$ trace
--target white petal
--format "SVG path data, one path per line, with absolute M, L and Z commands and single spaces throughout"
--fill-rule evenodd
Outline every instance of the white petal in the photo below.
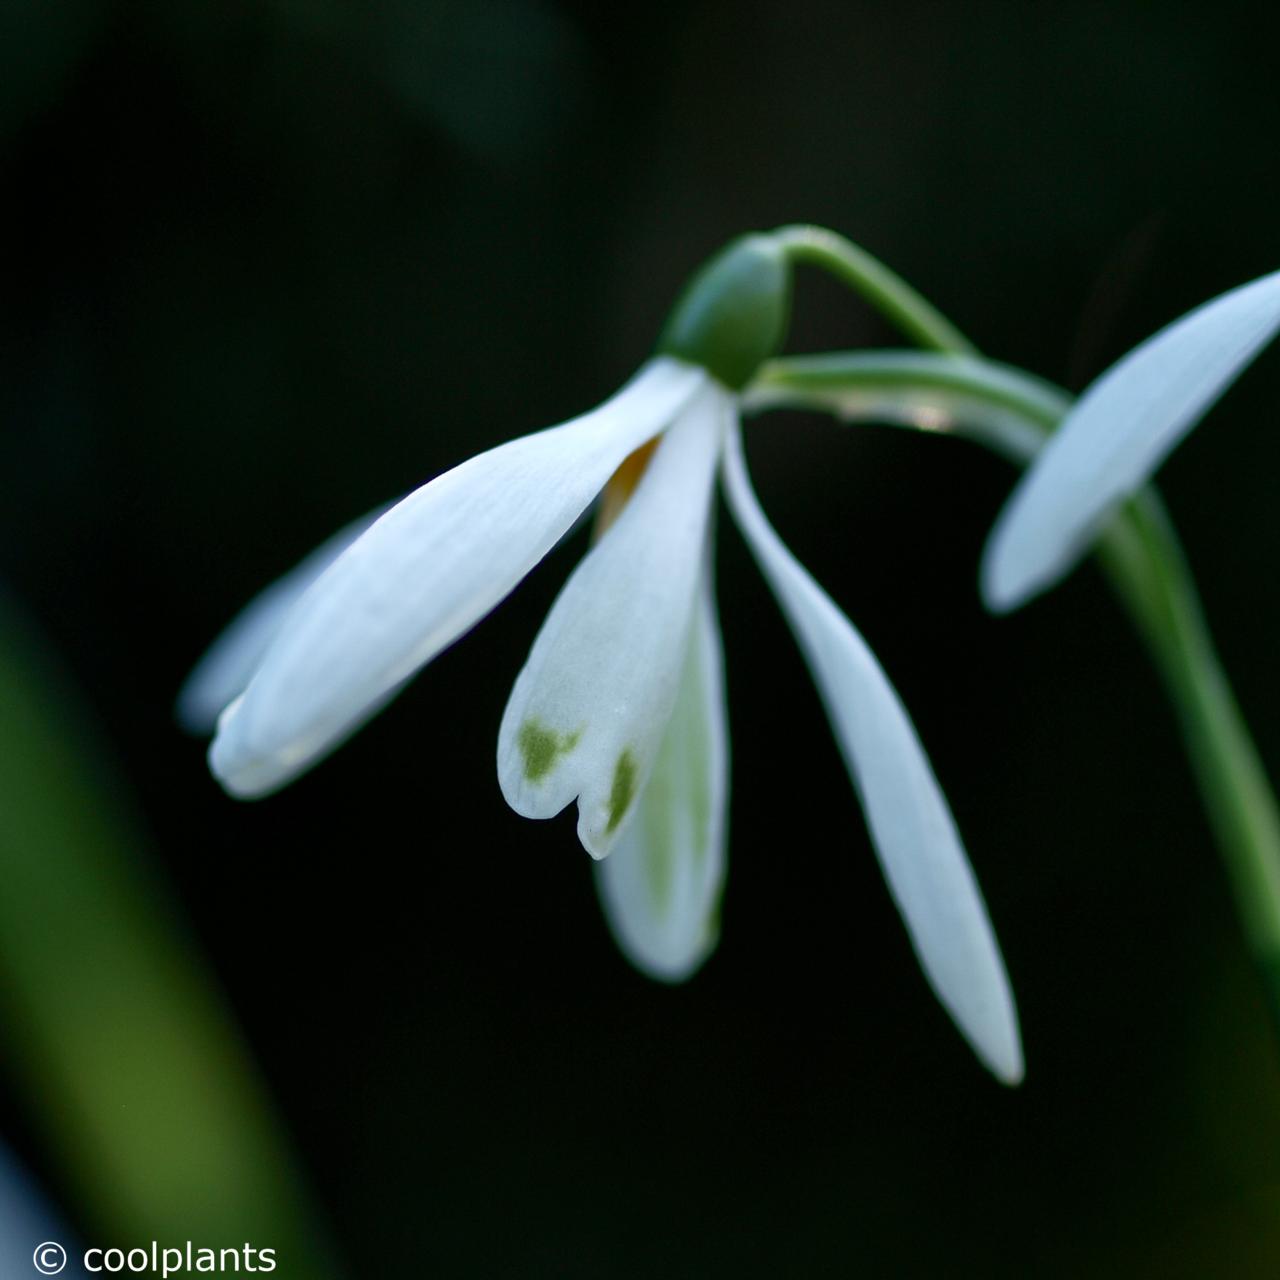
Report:
M 212 733 L 220 713 L 243 692 L 269 646 L 281 628 L 290 609 L 326 568 L 389 508 L 383 507 L 344 526 L 294 567 L 252 599 L 213 642 L 187 678 L 177 698 L 176 713 L 181 726 L 192 734 L 205 735 Z
M 1230 291 L 1194 310 L 1138 346 L 1090 386 L 1023 477 L 996 522 L 983 556 L 981 583 L 984 600 L 992 610 L 1007 611 L 1054 583 L 1074 565 L 1112 509 L 1144 482 L 1280 327 L 1280 276 L 1278 272 Z
M 930 985 L 984 1063 L 1005 1083 L 1021 1080 L 1023 1064 L 1017 1018 L 1005 970 L 982 897 L 947 805 L 905 709 L 861 636 L 778 538 L 760 508 L 747 475 L 739 433 L 732 432 L 726 446 L 724 473 L 729 504 L 783 609 L 810 666 L 850 774 L 859 794 L 882 869 Z
M 548 818 L 579 798 L 579 838 L 592 856 L 603 857 L 618 837 L 648 779 L 674 703 L 683 664 L 710 507 L 712 483 L 730 397 L 712 384 L 688 407 L 663 438 L 626 507 L 568 580 L 544 623 L 510 697 L 499 732 L 498 759 L 500 783 L 509 805 L 526 817 Z
M 667 358 L 651 361 L 621 392 L 596 410 L 570 422 L 510 442 L 475 457 L 430 482 L 393 507 L 327 569 L 293 609 L 243 695 L 224 712 L 210 755 L 211 768 L 231 793 L 244 796 L 263 795 L 283 785 L 342 740 L 389 698 L 396 688 L 490 611 L 559 540 L 628 454 L 667 425 L 710 378 L 702 370 Z
M 728 786 L 728 745 L 721 642 L 709 570 L 703 574 L 679 691 L 649 782 L 637 802 L 635 817 L 625 828 L 609 856 L 595 864 L 597 886 L 608 922 L 621 950 L 638 969 L 652 977 L 671 982 L 682 981 L 696 971 L 717 943 L 720 896 L 724 885 Z

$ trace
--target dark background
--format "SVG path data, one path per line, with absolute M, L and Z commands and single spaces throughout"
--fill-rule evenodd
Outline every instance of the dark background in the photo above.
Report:
M 482 448 L 589 408 L 639 366 L 687 274 L 734 233 L 802 219 L 832 225 L 889 261 L 989 353 L 1079 389 L 1138 339 L 1206 297 L 1280 265 L 1280 111 L 1273 38 L 1252 4 L 698 4 L 675 7 L 498 1 L 6 2 L 0 24 L 0 571 L 77 681 L 273 1094 L 344 1264 L 353 1276 L 1271 1276 L 1280 1264 L 1280 1062 L 1170 713 L 1150 667 L 1092 567 L 1011 621 L 987 618 L 974 590 L 979 548 L 1013 477 L 1003 464 L 962 444 L 791 414 L 760 419 L 747 436 L 758 487 L 777 528 L 866 634 L 911 710 L 956 813 L 996 923 L 1022 1013 L 1028 1080 L 1012 1093 L 987 1078 L 928 993 L 888 898 L 804 665 L 731 525 L 723 524 L 719 566 L 734 753 L 731 864 L 720 950 L 688 986 L 669 990 L 630 972 L 608 938 L 570 815 L 533 825 L 506 811 L 496 785 L 493 744 L 509 686 L 579 546 L 560 548 L 517 595 L 334 758 L 275 799 L 246 806 L 225 798 L 172 720 L 172 699 L 191 662 L 245 599 L 341 524 Z M 1273 776 L 1280 775 L 1278 352 L 1261 360 L 1161 474 L 1226 664 Z M 803 275 L 791 350 L 890 344 L 896 339 L 850 295 Z M 15 1078 L 3 1106 L 10 1139 L 72 1218 L 84 1218 Z

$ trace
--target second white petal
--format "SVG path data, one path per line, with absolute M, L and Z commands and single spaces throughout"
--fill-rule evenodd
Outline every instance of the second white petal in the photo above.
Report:
M 592 856 L 604 857 L 620 834 L 650 774 L 673 707 L 684 661 L 709 512 L 715 466 L 731 402 L 728 393 L 713 385 L 698 396 L 666 433 L 630 501 L 598 544 L 590 551 L 561 591 L 516 682 L 499 730 L 498 775 L 507 802 L 523 816 L 549 818 L 578 797 L 580 839 Z

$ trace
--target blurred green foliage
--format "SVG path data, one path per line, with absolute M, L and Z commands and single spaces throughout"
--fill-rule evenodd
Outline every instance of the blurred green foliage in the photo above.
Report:
M 14 0 L 0 8 L 0 565 L 109 734 L 113 767 L 90 811 L 54 796 L 49 920 L 80 931 L 130 976 L 62 951 L 31 900 L 40 866 L 0 885 L 0 920 L 48 967 L 6 983 L 14 1072 L 6 1103 L 33 1159 L 52 1133 L 72 1209 L 196 1228 L 184 1212 L 179 1076 L 94 1074 L 113 1022 L 139 1019 L 228 1117 L 244 1077 L 196 1075 L 212 1013 L 184 1032 L 189 952 L 131 834 L 98 836 L 92 818 L 134 805 L 256 1053 L 344 1255 L 377 1243 L 362 1272 L 497 1276 L 802 1275 L 1272 1277 L 1279 1257 L 1280 1069 L 1166 703 L 1098 577 L 1087 570 L 1026 614 L 994 624 L 973 591 L 978 551 L 1010 481 L 1006 468 L 960 446 L 788 415 L 750 429 L 752 472 L 776 527 L 864 632 L 911 709 L 967 840 L 1013 976 L 1027 1041 L 1028 1083 L 1009 1097 L 982 1078 L 919 982 L 800 662 L 742 549 L 726 530 L 719 560 L 735 776 L 723 942 L 704 973 L 678 991 L 645 985 L 614 955 L 568 823 L 524 823 L 501 808 L 491 756 L 504 698 L 570 558 L 562 554 L 330 763 L 263 806 L 232 806 L 207 779 L 200 748 L 175 736 L 170 705 L 189 664 L 240 603 L 340 525 L 484 446 L 582 411 L 642 361 L 689 272 L 733 234 L 807 218 L 843 230 L 905 274 L 988 353 L 1077 388 L 1161 323 L 1280 262 L 1274 17 L 1252 5 L 803 0 L 774 5 L 290 0 Z M 1162 473 L 1161 485 L 1187 546 L 1226 665 L 1274 777 L 1280 758 L 1276 367 L 1262 360 Z M 885 343 L 888 333 L 838 289 L 807 274 L 798 281 L 791 351 Z M 83 1108 L 147 1080 L 154 1091 L 153 1145 L 132 1145 L 122 1113 L 89 1129 Z M 78 730 L 48 727 L 45 695 L 20 681 L 4 698 L 43 717 L 29 748 L 79 773 Z M 104 858 L 126 858 L 156 909 L 100 891 L 122 927 L 95 913 Z M 264 1144 L 259 1123 L 227 1120 L 207 1142 Z M 137 960 L 134 925 L 170 952 L 154 973 Z M 97 994 L 80 1033 L 62 1015 L 85 1007 L 81 981 Z M 35 992 L 53 1001 L 37 1035 Z
M 163 884 L 104 748 L 90 735 L 71 691 L 50 660 L 47 647 L 5 599 L 0 617 L 0 935 L 4 1056 L 58 1158 L 61 1174 L 86 1213 L 84 1233 L 91 1243 L 231 1245 L 245 1240 L 278 1250 L 283 1275 L 318 1277 L 335 1274 L 264 1092 L 174 900 Z

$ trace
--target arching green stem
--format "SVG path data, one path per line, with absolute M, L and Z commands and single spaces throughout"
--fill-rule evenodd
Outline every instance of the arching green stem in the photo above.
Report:
M 812 225 L 793 225 L 777 229 L 771 237 L 791 262 L 819 267 L 848 285 L 920 347 L 945 353 L 976 354 L 975 348 L 933 305 L 880 261 L 852 242 L 830 230 Z
M 1247 944 L 1263 977 L 1273 1018 L 1280 1026 L 1280 811 L 1255 746 L 1215 652 L 1191 573 L 1170 520 L 1154 488 L 1147 486 L 1106 525 L 1095 546 L 1100 566 L 1148 649 L 1176 709 L 1184 741 L 1232 887 Z M 1072 404 L 1067 393 L 1010 367 L 975 358 L 967 344 L 943 355 L 902 352 L 868 352 L 773 360 L 765 365 L 744 396 L 748 410 L 790 407 L 818 409 L 848 420 L 888 421 L 969 438 L 1025 466 Z M 934 328 L 932 346 L 947 351 L 937 340 L 946 330 Z M 900 307 L 882 308 L 891 319 L 900 314 Z

